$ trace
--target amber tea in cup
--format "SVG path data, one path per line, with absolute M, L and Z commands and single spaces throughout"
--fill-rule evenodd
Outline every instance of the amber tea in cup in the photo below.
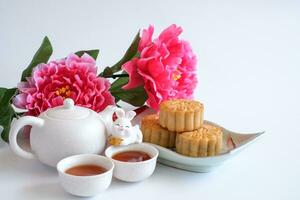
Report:
M 107 171 L 104 167 L 96 165 L 79 165 L 70 168 L 65 171 L 65 173 L 76 176 L 91 176 L 101 174 Z
M 142 151 L 124 151 L 122 152 L 116 153 L 116 154 L 112 156 L 112 158 L 119 161 L 128 162 L 140 162 L 145 161 L 151 159 L 151 157 L 146 153 Z

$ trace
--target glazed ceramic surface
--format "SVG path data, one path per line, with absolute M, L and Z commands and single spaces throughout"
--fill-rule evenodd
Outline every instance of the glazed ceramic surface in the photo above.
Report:
M 106 190 L 109 186 L 111 182 L 114 165 L 111 160 L 103 156 L 91 154 L 81 154 L 79 155 L 71 156 L 64 159 L 60 161 L 57 165 L 57 170 L 59 174 L 60 183 L 65 190 L 69 193 L 77 196 L 86 197 L 93 196 Z M 100 166 L 106 169 L 107 171 L 101 174 L 89 176 L 76 176 L 65 173 L 66 170 L 79 165 L 95 165 Z
M 131 120 L 135 117 L 136 113 L 133 111 L 129 111 L 125 112 L 125 110 L 120 108 L 117 108 L 116 113 L 117 119 L 113 122 L 112 126 L 109 131 L 109 132 L 113 138 L 114 137 L 121 138 L 122 140 L 120 144 L 121 145 L 127 145 L 135 143 L 141 143 L 143 135 L 139 127 L 139 125 L 132 126 Z
M 158 145 L 148 143 L 155 147 L 159 150 L 159 155 L 158 162 L 169 166 L 189 171 L 198 172 L 209 172 L 223 164 L 227 160 L 238 154 L 242 150 L 261 136 L 265 133 L 263 132 L 254 133 L 250 134 L 236 133 L 228 130 L 215 123 L 208 121 L 204 122 L 210 124 L 217 126 L 221 128 L 223 133 L 223 142 L 221 154 L 216 156 L 205 157 L 201 157 L 197 158 L 189 157 L 176 153 L 174 149 L 168 149 Z
M 112 146 L 108 147 L 105 151 L 105 155 L 110 158 L 111 158 L 115 165 L 114 173 L 114 177 L 120 180 L 127 182 L 138 182 L 144 180 L 153 174 L 154 171 L 156 166 L 157 158 L 159 153 L 157 149 L 148 144 L 142 143 L 140 144 L 132 144 L 125 146 L 118 146 L 116 147 Z M 150 159 L 145 161 L 137 162 L 125 162 L 112 159 L 112 156 L 116 154 L 125 151 L 141 151 L 146 153 L 152 158 Z
M 106 143 L 107 136 L 106 129 L 112 125 L 112 115 L 116 107 L 108 107 L 100 113 L 97 113 L 90 109 L 74 105 L 73 99 L 66 99 L 63 106 L 50 109 L 44 112 L 38 117 L 27 116 L 19 118 L 18 120 L 13 121 L 10 132 L 10 137 L 9 137 L 11 149 L 19 156 L 30 159 L 37 158 L 44 164 L 55 167 L 60 160 L 66 157 L 73 155 L 86 153 L 101 154 L 104 150 Z M 32 152 L 28 152 L 21 149 L 17 142 L 17 134 L 25 125 L 31 125 L 32 127 L 30 134 L 30 141 Z
M 245 149 L 248 145 L 252 143 L 265 133 L 264 131 L 255 133 L 237 133 L 229 130 L 213 122 L 205 120 L 204 122 L 215 126 L 220 127 L 223 133 L 223 141 L 221 154 L 216 156 L 204 157 L 195 158 L 182 155 L 175 152 L 175 149 L 171 149 L 165 148 L 161 146 L 149 143 L 146 143 L 158 149 L 159 153 L 158 160 L 159 163 L 172 167 L 189 171 L 196 172 L 207 172 L 211 171 L 220 166 L 227 160 L 238 154 L 241 150 Z M 134 120 L 134 124 L 139 124 L 142 118 L 146 115 L 155 113 L 155 111 L 151 109 L 147 109 L 138 115 Z

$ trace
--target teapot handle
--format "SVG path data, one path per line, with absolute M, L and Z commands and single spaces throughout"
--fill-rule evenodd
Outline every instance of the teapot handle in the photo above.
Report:
M 17 136 L 19 132 L 24 126 L 29 125 L 35 126 L 42 127 L 44 123 L 44 120 L 40 118 L 36 117 L 29 116 L 25 116 L 16 120 L 12 123 L 9 135 L 9 144 L 13 152 L 21 157 L 29 159 L 33 159 L 36 158 L 34 154 L 30 152 L 28 152 L 24 150 L 18 145 L 17 140 Z

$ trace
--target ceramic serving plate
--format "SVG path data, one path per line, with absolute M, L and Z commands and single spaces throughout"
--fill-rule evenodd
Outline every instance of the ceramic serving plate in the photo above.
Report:
M 265 133 L 264 131 L 255 133 L 238 133 L 230 131 L 215 123 L 210 121 L 205 120 L 204 122 L 215 126 L 220 127 L 223 133 L 223 143 L 221 153 L 220 155 L 200 158 L 195 158 L 186 156 L 176 153 L 174 149 L 169 149 L 158 145 L 147 143 L 155 147 L 159 150 L 158 162 L 162 164 L 184 170 L 195 172 L 207 172 L 211 171 L 224 163 L 225 161 L 234 156 Z M 155 113 L 156 112 L 150 109 L 146 109 L 145 111 L 141 113 L 135 118 L 134 123 L 139 124 L 142 118 L 146 115 Z
M 247 146 L 264 134 L 264 132 L 261 132 L 249 134 L 236 133 L 228 130 L 219 125 L 209 121 L 204 121 L 206 123 L 217 126 L 221 128 L 223 132 L 223 143 L 222 150 L 220 155 L 207 157 L 203 158 L 194 158 L 185 156 L 177 153 L 172 149 L 168 149 L 158 145 L 151 144 L 159 150 L 158 162 L 165 165 L 189 171 L 198 172 L 208 172 L 223 164 L 227 160 L 237 154 Z

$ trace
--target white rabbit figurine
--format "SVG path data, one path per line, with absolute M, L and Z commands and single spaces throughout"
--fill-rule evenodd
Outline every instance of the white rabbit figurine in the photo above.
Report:
M 113 126 L 111 128 L 110 133 L 111 135 L 108 140 L 110 144 L 115 146 L 120 145 L 126 145 L 134 143 L 141 143 L 143 138 L 142 132 L 141 131 L 138 125 L 132 126 L 131 120 L 133 119 L 136 114 L 134 111 L 128 111 L 125 113 L 124 109 L 118 108 L 117 107 L 116 113 L 117 119 L 113 122 Z

